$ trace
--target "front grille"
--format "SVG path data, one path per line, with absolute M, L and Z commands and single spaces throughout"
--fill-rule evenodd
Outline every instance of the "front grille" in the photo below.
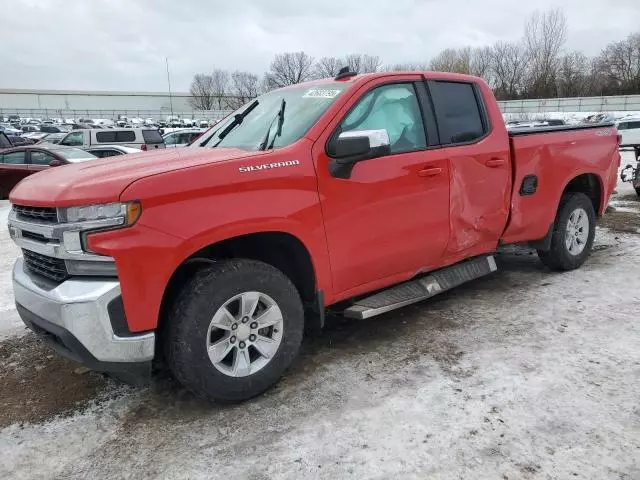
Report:
M 32 272 L 43 276 L 57 282 L 61 282 L 69 276 L 64 260 L 43 255 L 27 250 L 23 250 L 23 255 L 26 267 Z
M 33 207 L 17 205 L 14 205 L 13 208 L 18 218 L 27 221 L 37 220 L 38 222 L 51 223 L 58 223 L 57 208 L 47 207 Z

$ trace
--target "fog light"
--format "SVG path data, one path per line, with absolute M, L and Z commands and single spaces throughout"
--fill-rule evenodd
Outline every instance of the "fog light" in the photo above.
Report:
M 103 276 L 117 276 L 117 272 L 115 262 L 109 261 L 95 261 L 73 260 L 66 260 L 65 262 L 67 270 L 70 275 Z

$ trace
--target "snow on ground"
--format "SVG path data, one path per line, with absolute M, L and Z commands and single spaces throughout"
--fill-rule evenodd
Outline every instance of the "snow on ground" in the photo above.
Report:
M 26 332 L 24 327 L 16 312 L 12 295 L 11 278 L 11 270 L 16 258 L 20 255 L 20 251 L 10 239 L 7 227 L 7 217 L 10 209 L 9 200 L 0 200 L 0 341 L 10 336 Z
M 616 120 L 624 118 L 640 118 L 640 112 L 636 111 L 612 111 L 610 112 L 513 112 L 503 113 L 503 117 L 506 121 L 517 120 L 529 121 L 549 119 L 559 119 L 563 120 L 568 124 L 577 124 L 582 122 L 586 117 L 603 113 L 605 113 Z
M 214 406 L 203 403 L 166 380 L 149 388 L 128 388 L 95 374 L 84 374 L 71 363 L 59 361 L 28 334 L 0 343 L 0 478 L 175 478 L 322 478 L 522 478 L 640 479 L 640 325 L 637 319 L 640 306 L 640 235 L 619 232 L 617 220 L 637 222 L 637 215 L 617 212 L 607 215 L 609 229 L 599 228 L 594 253 L 580 270 L 555 275 L 542 267 L 533 251 L 509 246 L 497 254 L 499 272 L 422 303 L 363 322 L 330 317 L 325 332 L 305 341 L 299 361 L 278 386 L 260 397 L 239 406 Z M 634 190 L 621 184 L 613 202 L 638 203 Z M 10 264 L 19 252 L 2 249 L 1 265 Z M 10 305 L 10 290 L 1 289 L 0 305 Z

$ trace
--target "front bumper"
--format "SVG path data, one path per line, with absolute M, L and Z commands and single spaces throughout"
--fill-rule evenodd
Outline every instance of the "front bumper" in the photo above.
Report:
M 115 333 L 108 307 L 113 300 L 118 300 L 120 296 L 120 285 L 117 280 L 100 278 L 71 278 L 59 284 L 51 284 L 32 274 L 24 268 L 23 259 L 18 259 L 13 268 L 13 286 L 17 310 L 25 324 L 54 346 L 60 353 L 97 371 L 132 373 L 149 370 L 155 351 L 155 334 L 151 332 L 126 336 L 119 336 Z

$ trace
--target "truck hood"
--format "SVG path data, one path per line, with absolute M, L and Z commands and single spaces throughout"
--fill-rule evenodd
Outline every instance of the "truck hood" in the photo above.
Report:
M 61 207 L 82 204 L 104 203 L 116 201 L 127 186 L 139 179 L 176 170 L 208 164 L 263 155 L 267 152 L 260 151 L 253 152 L 232 148 L 215 149 L 199 148 L 172 149 L 111 157 L 51 168 L 27 177 L 14 188 L 10 195 L 12 203 L 33 206 L 54 206 Z

